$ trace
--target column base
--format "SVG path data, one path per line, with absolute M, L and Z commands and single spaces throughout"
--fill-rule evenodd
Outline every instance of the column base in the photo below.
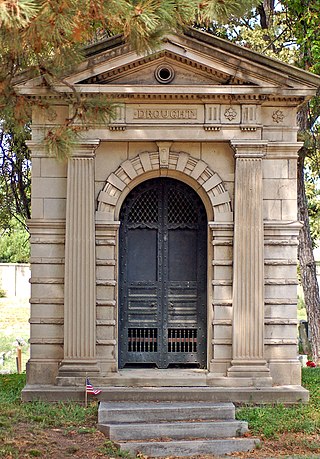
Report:
M 61 377 L 85 377 L 86 375 L 91 376 L 96 376 L 101 372 L 96 359 L 64 359 L 61 363 L 57 380 Z
M 231 378 L 248 378 L 253 380 L 253 385 L 264 386 L 272 386 L 272 378 L 270 374 L 270 371 L 265 360 L 231 360 L 231 366 L 227 372 L 227 376 Z

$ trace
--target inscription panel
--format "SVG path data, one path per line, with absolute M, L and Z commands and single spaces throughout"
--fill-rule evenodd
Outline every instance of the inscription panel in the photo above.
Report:
M 156 123 L 163 124 L 200 124 L 204 122 L 204 105 L 163 104 L 159 105 L 143 104 L 136 105 L 128 105 L 126 112 L 126 122 L 132 124 L 152 124 Z

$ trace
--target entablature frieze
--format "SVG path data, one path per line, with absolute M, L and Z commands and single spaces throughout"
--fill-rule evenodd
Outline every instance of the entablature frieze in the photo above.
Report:
M 233 128 L 237 128 L 244 132 L 251 132 L 262 128 L 264 125 L 274 127 L 288 128 L 292 129 L 292 125 L 291 120 L 286 120 L 286 109 L 281 110 L 277 107 L 267 113 L 263 113 L 261 104 L 255 100 L 233 101 L 229 100 L 213 103 L 209 102 L 201 103 L 142 103 L 120 104 L 116 109 L 115 118 L 109 123 L 109 130 L 123 130 L 140 126 L 174 126 L 176 125 L 189 127 L 202 125 L 205 130 L 210 131 L 218 131 Z
M 101 140 L 136 140 L 138 134 L 140 140 L 155 140 L 154 137 L 159 138 L 159 129 L 165 131 L 160 136 L 166 135 L 169 140 L 193 140 L 199 138 L 200 132 L 204 130 L 203 140 L 228 141 L 233 139 L 258 141 L 263 138 L 277 144 L 269 153 L 279 157 L 278 147 L 284 141 L 293 145 L 297 134 L 297 128 L 294 115 L 290 107 L 284 106 L 264 106 L 261 101 L 253 99 L 239 100 L 233 96 L 220 101 L 205 101 L 198 100 L 188 101 L 181 99 L 164 102 L 159 99 L 155 102 L 119 103 L 115 108 L 115 116 L 107 125 L 93 122 L 84 126 L 76 122 L 82 132 L 83 140 L 78 143 L 73 150 L 71 157 L 92 157 Z M 47 130 L 57 126 L 47 120 L 41 124 L 37 123 L 33 124 L 33 140 L 28 142 L 33 158 L 39 158 L 48 156 L 43 139 Z M 285 155 L 290 154 L 296 155 L 297 148 L 294 152 L 294 147 L 286 147 Z

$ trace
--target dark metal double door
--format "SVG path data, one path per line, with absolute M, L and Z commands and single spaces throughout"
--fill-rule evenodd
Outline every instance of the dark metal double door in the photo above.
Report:
M 206 230 L 207 224 L 205 208 L 197 194 L 190 187 L 179 181 L 167 178 L 150 179 L 136 187 L 127 197 L 121 211 L 120 245 L 119 312 L 119 367 L 135 364 L 146 364 L 166 369 L 170 364 L 206 367 L 206 257 Z

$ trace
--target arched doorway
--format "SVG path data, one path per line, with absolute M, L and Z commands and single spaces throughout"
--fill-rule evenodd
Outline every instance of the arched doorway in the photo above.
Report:
M 207 332 L 206 283 L 207 263 L 207 219 L 204 205 L 194 190 L 182 182 L 168 178 L 158 178 L 145 181 L 130 192 L 123 204 L 120 215 L 119 313 L 119 368 L 129 365 L 153 365 L 159 368 L 166 368 L 170 365 L 191 365 L 203 368 L 206 364 Z

